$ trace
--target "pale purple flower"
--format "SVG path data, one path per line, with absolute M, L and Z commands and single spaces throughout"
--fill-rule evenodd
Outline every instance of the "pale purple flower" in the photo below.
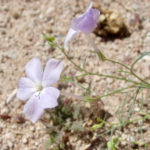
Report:
M 62 71 L 63 66 L 62 61 L 61 61 L 54 59 L 50 59 L 47 63 L 43 73 L 43 68 L 41 62 L 39 58 L 33 58 L 33 59 L 29 61 L 26 65 L 25 70 L 27 77 L 23 77 L 19 80 L 18 85 L 17 97 L 21 100 L 24 101 L 28 100 L 25 105 L 24 108 L 24 113 L 27 118 L 33 122 L 35 122 L 41 117 L 44 112 L 44 109 L 57 107 L 56 106 L 58 105 L 57 98 L 59 97 L 60 93 L 58 89 L 51 86 L 54 84 L 59 80 L 60 75 Z
M 85 13 L 78 17 L 73 18 L 71 24 L 71 26 L 69 30 L 66 38 L 64 43 L 65 47 L 69 41 L 78 33 L 81 32 L 85 34 L 88 34 L 92 32 L 97 26 L 98 20 L 100 15 L 100 11 L 96 9 L 93 9 L 92 6 L 93 4 L 92 1 L 89 7 Z

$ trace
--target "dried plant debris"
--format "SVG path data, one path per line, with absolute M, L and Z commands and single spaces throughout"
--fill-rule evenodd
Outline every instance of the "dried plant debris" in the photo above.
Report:
M 122 16 L 119 12 L 120 11 L 114 10 L 104 10 L 100 9 L 101 13 L 99 20 L 98 27 L 96 28 L 94 32 L 95 34 L 105 38 L 112 38 L 110 39 L 117 38 L 123 38 L 129 36 L 130 34 L 128 30 L 126 24 L 125 26 L 124 20 Z
M 62 96 L 60 100 L 59 98 L 59 106 L 55 109 L 48 111 L 50 110 L 46 111 L 51 114 L 53 110 L 53 114 L 51 117 L 51 123 L 46 123 L 48 133 L 49 133 L 50 137 L 50 141 L 48 142 L 53 148 L 57 146 L 57 149 L 64 150 L 68 149 L 73 150 L 77 148 L 76 143 L 81 140 L 84 145 L 87 145 L 85 149 L 89 149 L 93 147 L 93 148 L 106 145 L 106 141 L 102 144 L 101 145 L 101 141 L 105 141 L 107 140 L 103 137 L 99 138 L 98 136 L 97 138 L 98 131 L 103 132 L 103 127 L 100 129 L 94 131 L 91 127 L 100 121 L 98 120 L 102 120 L 107 118 L 111 116 L 109 115 L 104 111 L 102 102 L 99 100 L 100 101 L 96 101 L 91 105 L 89 102 L 87 106 L 82 102 L 76 102 L 70 99 L 66 102 L 64 104 L 64 100 L 66 101 Z
M 0 118 L 3 120 L 6 120 L 11 118 L 12 117 L 7 114 L 0 114 Z
M 25 123 L 26 120 L 25 119 L 22 115 L 19 114 L 15 116 L 14 119 L 16 123 L 21 124 Z
M 138 13 L 135 13 L 132 18 L 131 18 L 129 22 L 130 30 L 132 33 L 134 31 L 143 29 L 143 23 L 142 25 L 143 17 L 142 19 Z
M 25 123 L 26 120 L 25 119 L 21 114 L 16 114 L 13 116 L 8 115 L 10 114 L 5 113 L 4 114 L 0 114 L 0 119 L 2 119 L 4 121 L 8 120 L 12 120 L 13 119 L 15 123 L 21 124 Z

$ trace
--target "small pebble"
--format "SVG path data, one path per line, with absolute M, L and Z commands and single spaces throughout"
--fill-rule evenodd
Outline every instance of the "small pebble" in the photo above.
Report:
M 11 118 L 11 116 L 9 116 L 9 115 L 5 113 L 6 114 L 1 114 L 0 117 L 1 119 L 6 120 Z
M 22 141 L 25 145 L 26 144 L 28 143 L 28 139 L 27 138 L 23 138 Z
M 23 116 L 19 115 L 18 114 L 15 118 L 15 120 L 18 124 L 22 124 L 25 123 L 25 118 Z
M 18 19 L 20 16 L 19 12 L 16 11 L 12 13 L 12 17 L 15 19 Z
M 5 107 L 1 110 L 1 114 L 8 114 L 9 113 L 9 109 L 6 107 Z

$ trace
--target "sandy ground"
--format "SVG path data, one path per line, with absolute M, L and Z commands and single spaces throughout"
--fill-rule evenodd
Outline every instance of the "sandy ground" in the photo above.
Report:
M 18 123 L 18 117 L 23 116 L 22 109 L 23 111 L 23 105 L 16 97 L 10 104 L 6 105 L 6 100 L 8 96 L 17 86 L 17 82 L 20 77 L 24 76 L 24 66 L 32 57 L 39 57 L 44 64 L 49 58 L 53 57 L 59 59 L 64 59 L 64 74 L 70 75 L 74 74 L 78 74 L 71 64 L 66 60 L 61 52 L 56 49 L 49 48 L 49 47 L 43 37 L 42 33 L 50 34 L 54 35 L 57 41 L 62 45 L 70 25 L 71 18 L 77 14 L 83 13 L 89 5 L 90 0 L 33 0 L 1 0 L 0 3 L 0 75 L 0 114 L 7 114 L 11 116 L 11 118 L 6 120 L 0 119 L 0 150 L 42 150 L 45 142 L 49 136 L 45 132 L 44 127 L 40 121 L 34 124 L 27 120 L 23 123 Z M 104 8 L 117 9 L 121 13 L 125 20 L 125 23 L 131 32 L 131 36 L 123 39 L 116 39 L 113 41 L 103 41 L 101 37 L 97 37 L 93 34 L 91 35 L 95 40 L 97 44 L 107 57 L 121 61 L 124 63 L 129 64 L 134 61 L 141 52 L 149 51 L 150 41 L 150 0 L 123 0 L 125 1 L 117 0 L 93 0 L 95 6 L 100 5 Z M 97 57 L 89 52 L 90 46 L 85 36 L 81 34 L 70 45 L 70 50 L 69 54 L 73 56 L 73 60 L 81 64 L 83 59 L 87 57 L 86 69 L 93 71 L 96 71 L 108 73 L 115 71 L 116 67 L 113 67 L 109 64 L 99 62 Z M 95 77 L 87 77 L 85 85 L 92 83 L 92 96 L 101 94 L 106 90 L 113 89 L 124 86 L 124 82 L 117 81 Z M 113 96 L 103 100 L 105 109 L 114 114 L 118 108 L 122 97 Z M 150 77 L 149 64 L 150 59 L 149 56 L 143 66 L 142 63 L 138 65 L 137 70 L 140 74 L 144 74 L 145 76 Z M 138 26 L 132 27 L 131 24 L 131 20 L 135 18 L 135 14 L 138 14 L 142 22 L 143 29 L 138 29 Z M 71 87 L 67 91 L 72 91 L 79 95 L 82 93 L 79 88 Z

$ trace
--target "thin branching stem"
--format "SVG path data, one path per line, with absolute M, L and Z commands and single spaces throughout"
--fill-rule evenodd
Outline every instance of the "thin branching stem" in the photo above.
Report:
M 149 54 L 150 54 L 150 52 L 145 52 L 147 53 L 144 53 L 139 57 L 135 60 L 131 66 L 130 71 L 132 75 L 133 75 L 142 82 L 147 85 L 148 89 L 150 86 L 150 84 L 148 83 L 140 77 L 134 73 L 133 69 L 134 69 L 135 64 L 145 56 Z
M 136 84 L 142 84 L 136 81 L 131 80 L 124 78 L 118 77 L 116 76 L 103 74 L 95 73 L 90 72 L 83 68 L 82 68 L 78 65 L 71 59 L 70 58 L 65 51 L 64 48 L 59 47 L 55 42 L 55 46 L 60 50 L 61 50 L 61 51 L 70 62 L 79 70 L 84 72 L 86 76 L 87 75 L 94 75 L 102 77 L 106 77 L 115 79 L 122 80 Z
M 117 61 L 111 59 L 105 58 L 105 60 L 119 65 L 127 69 L 128 70 L 130 70 L 130 68 L 124 64 L 121 63 Z
M 112 91 L 104 95 L 93 98 L 88 98 L 89 101 L 97 100 L 102 98 L 105 97 L 115 94 L 123 92 L 123 91 L 131 88 L 135 88 L 136 87 L 133 83 L 133 85 L 123 88 Z

